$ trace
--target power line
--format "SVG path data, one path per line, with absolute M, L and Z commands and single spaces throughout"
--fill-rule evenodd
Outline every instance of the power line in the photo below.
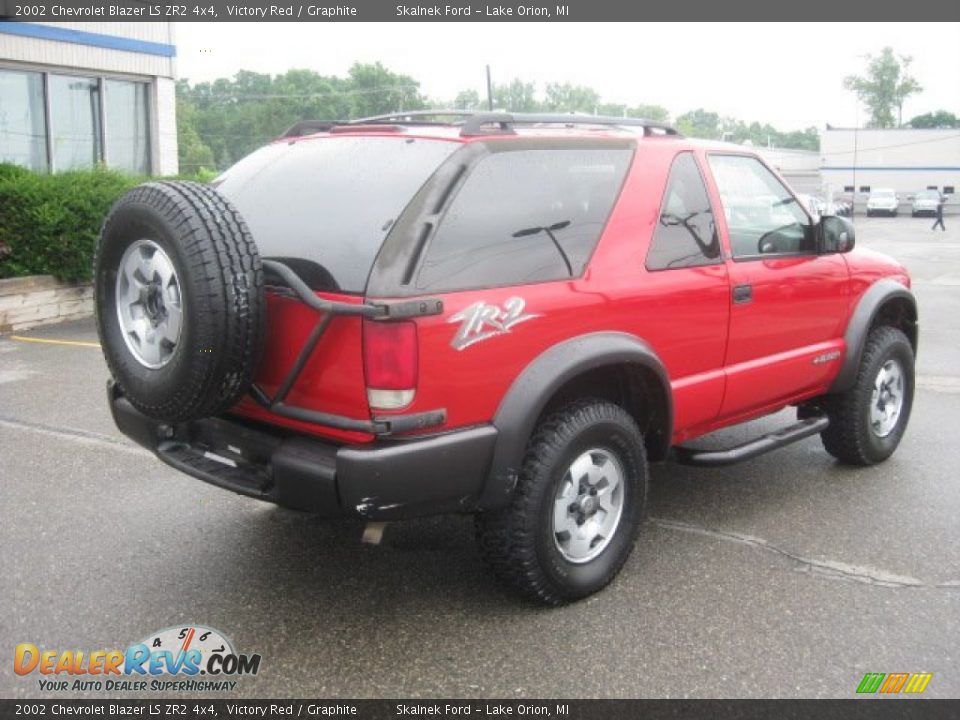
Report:
M 943 142 L 951 139 L 960 138 L 960 131 L 958 133 L 942 137 L 910 142 L 879 146 L 868 148 L 858 148 L 855 152 L 860 153 L 891 149 L 931 143 Z M 822 152 L 821 155 L 850 155 L 854 154 L 854 150 L 844 150 L 825 153 Z M 852 129 L 846 132 L 854 132 Z
M 192 96 L 194 88 L 187 92 L 187 99 L 197 103 L 206 102 L 214 102 L 225 103 L 250 100 L 255 101 L 283 99 L 316 99 L 332 97 L 338 97 L 373 94 L 412 90 L 418 90 L 419 86 L 415 84 L 384 86 L 371 88 L 298 94 L 294 93 L 276 93 L 253 95 L 235 95 L 211 97 L 200 97 Z

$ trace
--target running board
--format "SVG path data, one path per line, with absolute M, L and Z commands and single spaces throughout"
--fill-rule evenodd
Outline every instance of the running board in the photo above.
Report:
M 744 444 L 724 450 L 697 450 L 680 446 L 674 449 L 676 461 L 681 464 L 705 467 L 716 467 L 728 465 L 751 459 L 819 433 L 828 428 L 829 420 L 826 416 L 822 416 L 803 420 L 780 430 L 757 438 Z

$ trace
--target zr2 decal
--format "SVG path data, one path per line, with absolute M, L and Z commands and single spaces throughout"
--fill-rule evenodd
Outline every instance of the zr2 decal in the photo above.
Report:
M 536 314 L 524 314 L 525 302 L 523 298 L 512 297 L 505 301 L 503 308 L 480 300 L 448 318 L 447 323 L 461 323 L 461 326 L 451 341 L 451 346 L 459 351 L 492 337 L 510 332 L 513 326 L 540 316 Z

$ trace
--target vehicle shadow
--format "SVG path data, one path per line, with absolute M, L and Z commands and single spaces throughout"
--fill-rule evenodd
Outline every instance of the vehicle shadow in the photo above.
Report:
M 474 539 L 473 522 L 470 516 L 448 516 L 418 519 L 388 524 L 380 545 L 362 544 L 363 522 L 350 520 L 328 521 L 307 514 L 241 500 L 248 512 L 218 515 L 218 522 L 230 525 L 218 530 L 229 537 L 226 548 L 219 547 L 216 539 L 205 545 L 218 558 L 196 563 L 205 573 L 222 572 L 221 587 L 237 587 L 237 570 L 242 570 L 244 588 L 254 597 L 275 596 L 278 603 L 313 604 L 330 612 L 383 615 L 415 612 L 434 613 L 437 594 L 443 597 L 445 606 L 467 612 L 515 611 L 521 607 L 536 612 L 550 611 L 500 586 L 484 565 Z M 851 471 L 835 466 L 815 438 L 741 465 L 716 469 L 691 468 L 668 462 L 651 466 L 648 507 L 648 517 L 750 532 L 756 518 L 765 518 L 772 510 L 806 502 L 822 483 L 834 483 Z M 639 549 L 633 556 L 625 572 L 642 574 L 636 580 L 643 582 L 646 537 L 662 531 L 652 521 L 643 529 Z M 737 441 L 733 438 L 707 438 L 708 442 Z M 778 420 L 763 421 L 775 427 Z

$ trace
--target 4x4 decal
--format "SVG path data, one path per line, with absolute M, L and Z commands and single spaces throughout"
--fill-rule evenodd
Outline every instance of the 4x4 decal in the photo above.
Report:
M 461 326 L 451 342 L 451 346 L 458 351 L 489 338 L 509 332 L 517 324 L 539 317 L 537 314 L 524 314 L 525 300 L 519 297 L 511 297 L 505 302 L 503 307 L 479 301 L 448 318 L 447 323 L 461 322 Z

